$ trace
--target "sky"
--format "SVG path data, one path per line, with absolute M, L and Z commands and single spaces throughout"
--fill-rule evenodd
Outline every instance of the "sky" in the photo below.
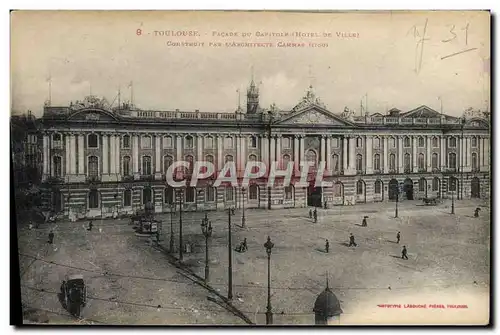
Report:
M 301 99 L 311 84 L 316 94 L 331 112 L 340 113 L 346 107 L 359 112 L 361 101 L 369 113 L 383 112 L 394 107 L 407 111 L 424 104 L 439 111 L 442 105 L 444 113 L 459 116 L 466 108 L 485 109 L 489 100 L 490 12 L 350 12 L 338 13 L 218 12 L 123 12 L 19 11 L 11 13 L 11 99 L 12 113 L 22 113 L 31 110 L 37 117 L 42 115 L 44 101 L 49 98 L 49 77 L 51 84 L 51 104 L 55 106 L 68 105 L 70 101 L 81 100 L 90 93 L 114 101 L 120 86 L 122 101 L 132 99 L 129 83 L 133 81 L 133 101 L 141 109 L 213 112 L 233 112 L 240 102 L 245 107 L 245 93 L 253 74 L 260 91 L 260 105 L 266 109 L 274 102 L 280 110 L 291 110 Z M 231 43 L 270 43 L 271 47 L 235 46 Z M 258 36 L 268 33 L 280 34 L 300 32 L 302 36 Z M 201 46 L 171 46 L 183 42 L 205 44 Z M 189 36 L 166 36 L 168 32 L 183 33 Z M 302 47 L 289 45 L 304 43 Z

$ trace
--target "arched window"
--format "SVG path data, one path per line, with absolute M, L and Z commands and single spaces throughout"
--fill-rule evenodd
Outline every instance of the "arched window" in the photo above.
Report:
M 256 155 L 252 154 L 249 157 L 249 161 L 253 162 L 256 161 L 257 161 L 257 159 Z M 251 173 L 252 173 L 254 174 L 258 172 L 258 167 L 256 166 L 252 166 Z
M 432 159 L 431 163 L 432 165 L 432 169 L 438 169 L 438 164 L 439 160 L 438 159 L 438 155 L 437 153 L 433 153 L 432 155 Z
M 476 153 L 472 153 L 471 160 L 472 170 L 475 171 L 478 169 L 477 162 L 477 155 Z
M 170 187 L 166 187 L 164 190 L 164 201 L 166 204 L 170 204 L 170 205 L 174 203 L 174 188 Z
M 59 156 L 53 156 L 53 176 L 57 178 L 60 178 L 62 175 L 62 158 Z
M 374 137 L 373 142 L 373 148 L 377 149 L 380 148 L 380 138 L 378 137 Z
M 316 167 L 317 163 L 317 155 L 315 151 L 313 150 L 308 150 L 306 154 L 306 161 L 311 162 L 313 162 L 313 167 Z
M 390 143 L 390 147 L 392 148 L 396 148 L 397 144 L 396 146 L 397 141 L 396 143 L 396 138 L 394 137 L 390 137 L 389 141 Z
M 146 135 L 141 138 L 141 148 L 146 149 L 151 149 L 152 147 L 152 141 L 151 136 L 147 135 Z
M 193 203 L 195 202 L 195 198 L 196 190 L 194 187 L 187 187 L 186 190 L 186 203 Z
M 411 146 L 411 142 L 410 137 L 406 136 L 405 136 L 403 140 L 404 144 L 403 142 L 403 145 L 405 148 L 410 148 Z
M 418 138 L 418 147 L 422 148 L 425 147 L 425 141 L 424 137 L 420 136 Z
M 339 156 L 336 154 L 335 153 L 332 157 L 332 167 L 334 172 L 339 172 Z
M 127 149 L 131 148 L 130 147 L 130 136 L 128 135 L 124 135 L 122 138 L 122 148 Z
M 425 157 L 423 153 L 420 153 L 418 156 L 418 169 L 420 170 L 424 170 L 425 168 Z
M 432 139 L 432 144 L 433 148 L 438 148 L 439 146 L 439 141 L 438 137 L 434 136 Z
M 476 148 L 477 146 L 477 137 L 473 136 L 472 138 L 471 136 L 471 146 L 472 148 Z
M 167 155 L 163 157 L 163 170 L 165 174 L 167 173 L 168 169 L 173 163 L 173 157 L 169 155 Z
M 186 155 L 185 157 L 185 161 L 188 162 L 189 166 L 187 167 L 187 171 L 190 175 L 191 174 L 193 173 L 194 165 L 194 157 L 191 155 Z
M 449 147 L 453 147 L 452 148 L 456 147 L 457 141 L 458 140 L 454 137 L 449 137 L 451 138 L 448 138 L 449 143 Z
M 427 183 L 425 178 L 421 178 L 419 181 L 419 192 L 425 192 Z
M 284 188 L 285 196 L 285 200 L 292 200 L 293 198 L 293 186 L 289 185 Z
M 283 137 L 282 140 L 282 146 L 284 149 L 288 149 L 291 148 L 291 139 L 288 137 Z
M 376 180 L 375 183 L 375 194 L 381 194 L 382 192 L 382 182 L 380 180 Z
M 206 150 L 207 149 L 213 149 L 214 145 L 213 147 L 213 137 L 211 136 L 206 136 L 204 140 Z
M 233 138 L 228 136 L 224 140 L 224 148 L 227 149 L 232 149 L 233 147 Z
M 88 176 L 90 176 L 95 177 L 99 175 L 99 160 L 97 156 L 89 156 L 88 159 Z
M 439 189 L 440 179 L 438 177 L 434 177 L 432 183 L 432 191 L 438 191 Z
M 94 209 L 99 208 L 99 194 L 97 190 L 94 189 L 90 191 L 88 197 L 88 203 L 89 209 Z
M 98 138 L 97 134 L 91 133 L 93 134 L 89 134 L 87 138 L 87 147 L 90 148 L 98 148 Z
M 142 204 L 144 205 L 150 203 L 152 203 L 152 189 L 149 187 L 147 187 L 143 189 L 142 196 Z
M 343 195 L 343 184 L 341 182 L 337 182 L 333 185 L 333 189 L 334 197 L 342 197 Z
M 225 158 L 225 163 L 234 161 L 234 159 L 232 155 L 226 155 Z
M 374 157 L 373 163 L 373 167 L 375 171 L 379 171 L 380 169 L 380 156 L 379 154 L 375 154 Z
M 173 140 L 171 136 L 164 136 L 163 139 L 163 148 L 172 148 L 173 146 Z
M 257 138 L 256 136 L 250 136 L 249 140 L 249 144 L 250 148 L 257 148 L 258 143 Z
M 132 206 L 132 191 L 130 189 L 126 189 L 123 194 L 123 207 L 128 207 Z
M 249 200 L 257 200 L 258 198 L 259 190 L 257 185 L 250 185 L 249 188 Z
M 406 172 L 409 172 L 411 169 L 411 155 L 408 153 L 407 152 L 404 156 L 404 168 Z
M 356 168 L 358 172 L 363 171 L 363 158 L 361 154 L 357 154 L 359 155 L 356 155 Z
M 122 160 L 122 171 L 124 176 L 130 176 L 130 160 L 131 160 L 129 156 L 124 156 Z
M 205 158 L 206 161 L 212 163 L 214 163 L 214 156 L 212 155 L 206 155 Z
M 226 187 L 225 190 L 225 197 L 226 201 L 234 201 L 234 188 L 232 187 Z
M 456 169 L 456 154 L 454 153 L 449 153 L 448 158 L 449 156 L 448 163 L 448 167 L 452 169 Z
M 364 193 L 364 182 L 362 180 L 358 180 L 357 184 L 356 185 L 357 194 L 360 195 Z
M 151 166 L 151 156 L 143 156 L 142 161 L 142 175 L 151 175 L 152 171 Z
M 396 155 L 392 153 L 389 156 L 389 168 L 391 171 L 395 171 L 396 169 Z
M 192 136 L 190 135 L 189 135 L 185 137 L 185 146 L 183 146 L 187 149 L 192 149 L 194 146 L 194 141 Z
M 206 201 L 209 202 L 215 202 L 216 196 L 216 188 L 214 187 L 212 187 L 208 186 L 206 190 Z
M 361 137 L 357 137 L 356 140 L 356 147 L 358 148 L 362 148 L 363 146 L 363 139 Z
M 284 156 L 283 154 L 282 164 L 281 168 L 286 169 L 288 167 L 288 163 L 289 163 L 291 159 L 290 155 L 286 154 Z

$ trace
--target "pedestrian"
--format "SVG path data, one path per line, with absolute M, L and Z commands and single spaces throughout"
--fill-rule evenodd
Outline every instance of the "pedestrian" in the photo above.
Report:
M 325 247 L 326 253 L 329 253 L 329 242 L 327 238 L 326 240 Z
M 397 240 L 398 245 L 400 242 L 400 240 L 401 236 L 399 230 L 396 236 Z
M 315 224 L 317 221 L 317 217 L 318 219 L 317 214 L 317 210 L 315 207 L 313 214 Z
M 362 225 L 363 227 L 367 227 L 367 217 L 365 216 L 362 221 Z
M 88 231 L 92 231 L 93 225 L 92 220 L 90 220 L 88 230 L 87 228 Z
M 312 219 L 313 214 L 312 209 L 309 209 L 309 218 Z
M 479 211 L 482 210 L 478 207 L 477 207 L 474 212 L 474 217 L 478 218 L 477 217 L 479 216 Z
M 49 234 L 48 235 L 48 240 L 49 238 L 48 242 L 49 244 L 53 244 L 54 238 L 54 234 L 52 230 L 51 230 Z
M 406 246 L 403 246 L 402 253 L 402 259 L 408 260 L 407 253 L 407 251 Z
M 354 246 L 356 247 L 357 245 L 355 242 L 355 238 L 352 233 L 351 233 L 349 237 L 349 247 Z
M 327 209 L 327 202 L 325 199 L 324 204 L 324 209 Z

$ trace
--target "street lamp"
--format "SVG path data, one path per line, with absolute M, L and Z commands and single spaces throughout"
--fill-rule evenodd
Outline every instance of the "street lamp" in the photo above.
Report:
M 395 218 L 398 218 L 398 210 L 399 194 L 399 185 L 397 185 L 396 190 L 396 195 L 395 212 Z
M 267 241 L 264 245 L 268 258 L 268 290 L 267 301 L 266 320 L 266 324 L 272 324 L 273 322 L 273 316 L 271 304 L 271 291 L 270 263 L 270 259 L 273 246 L 274 248 L 274 243 L 272 243 L 270 238 L 268 235 L 267 240 Z
M 207 213 L 205 213 L 205 216 L 201 224 L 202 232 L 205 237 L 206 256 L 205 261 L 205 283 L 208 283 L 209 279 L 209 260 L 208 251 L 209 253 L 208 244 L 208 238 L 212 236 L 212 227 L 211 223 L 208 219 Z
M 242 228 L 245 228 L 246 221 L 245 214 L 245 196 L 246 190 L 244 187 L 241 189 L 243 197 L 242 212 L 242 217 L 241 221 L 242 225 Z
M 452 201 L 451 210 L 451 214 L 455 214 L 454 198 L 454 192 L 453 190 L 451 191 L 452 195 Z M 454 180 L 451 182 L 454 183 Z M 451 187 L 451 184 L 450 185 Z
M 230 206 L 228 209 L 228 299 L 230 300 L 233 298 L 232 289 L 232 241 L 231 222 L 232 210 Z
M 182 219 L 182 198 L 183 194 L 182 189 L 178 189 L 176 192 L 177 197 L 179 202 L 180 213 L 179 224 L 179 262 L 183 262 L 183 248 Z

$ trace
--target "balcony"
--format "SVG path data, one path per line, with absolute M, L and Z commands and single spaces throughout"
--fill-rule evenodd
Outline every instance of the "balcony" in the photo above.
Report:
M 134 180 L 134 176 L 132 175 L 125 175 L 123 176 L 122 177 L 122 181 L 132 181 Z
M 88 177 L 87 175 L 86 181 L 90 183 L 99 182 L 101 179 L 102 178 L 98 175 L 89 175 Z
M 438 168 L 434 167 L 433 169 L 432 167 L 432 172 L 435 173 L 439 173 L 441 170 Z

